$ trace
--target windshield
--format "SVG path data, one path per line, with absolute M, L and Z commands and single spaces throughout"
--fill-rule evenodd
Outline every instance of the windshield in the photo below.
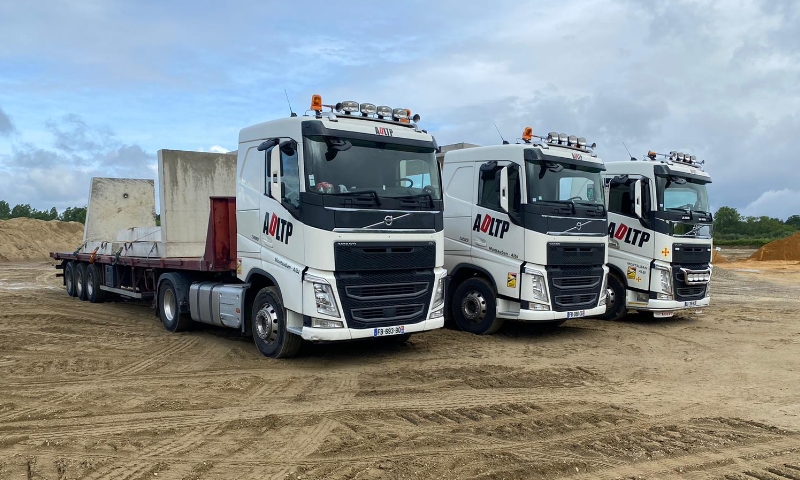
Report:
M 706 186 L 707 182 L 703 182 L 690 178 L 675 176 L 656 176 L 657 184 L 658 208 L 661 211 L 672 210 L 687 210 L 709 213 L 709 209 L 708 198 Z
M 438 165 L 433 148 L 421 148 L 403 145 L 329 137 L 316 136 L 304 138 L 305 171 L 306 192 L 336 195 L 363 194 L 382 198 L 419 197 L 430 197 L 432 201 L 441 199 L 441 192 Z
M 527 173 L 528 203 L 544 202 L 577 203 L 596 205 L 604 205 L 604 190 L 600 170 L 558 162 L 526 162 Z

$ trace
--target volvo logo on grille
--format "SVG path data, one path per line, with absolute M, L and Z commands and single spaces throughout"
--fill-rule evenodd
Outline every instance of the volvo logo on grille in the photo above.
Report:
M 390 215 L 388 215 L 384 218 L 384 222 L 387 226 L 391 226 L 393 222 L 394 218 Z

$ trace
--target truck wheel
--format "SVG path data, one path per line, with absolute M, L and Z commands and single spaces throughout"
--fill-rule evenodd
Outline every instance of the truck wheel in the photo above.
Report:
M 625 303 L 626 296 L 625 287 L 616 275 L 609 274 L 608 279 L 608 284 L 611 291 L 608 294 L 606 302 L 607 310 L 603 315 L 599 315 L 598 318 L 606 320 L 618 320 L 624 316 L 627 312 L 627 309 Z
M 64 282 L 67 294 L 71 297 L 76 297 L 77 295 L 76 289 L 75 274 L 76 267 L 74 262 L 70 261 L 65 264 L 64 273 Z
M 101 282 L 100 280 L 101 276 L 100 271 L 96 264 L 90 264 L 86 269 L 86 273 L 85 288 L 87 300 L 92 303 L 102 303 L 105 298 L 105 292 L 100 289 Z
M 86 264 L 79 262 L 75 266 L 74 282 L 75 284 L 75 296 L 81 300 L 87 300 L 86 293 Z
M 302 342 L 302 338 L 286 330 L 286 312 L 275 290 L 268 287 L 259 291 L 254 300 L 251 316 L 252 335 L 258 349 L 264 356 L 274 358 L 287 358 L 295 356 L 298 352 Z
M 176 289 L 172 281 L 166 279 L 161 282 L 159 289 L 158 302 L 158 310 L 159 316 L 166 330 L 173 332 L 179 332 L 187 330 L 191 321 L 189 315 L 180 312 L 180 309 Z
M 482 278 L 473 277 L 466 280 L 460 284 L 454 293 L 452 305 L 453 317 L 458 328 L 465 331 L 481 335 L 496 333 L 502 325 L 503 319 L 497 318 L 495 294 L 490 284 Z

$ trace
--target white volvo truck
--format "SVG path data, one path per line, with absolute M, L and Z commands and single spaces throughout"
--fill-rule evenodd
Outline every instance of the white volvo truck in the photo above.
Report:
M 450 273 L 448 296 L 449 313 L 459 328 L 478 334 L 489 334 L 497 331 L 505 319 L 558 324 L 569 318 L 599 315 L 605 312 L 607 265 L 607 229 L 602 176 L 604 165 L 584 139 L 552 132 L 545 138 L 534 136 L 529 126 L 523 134 L 523 143 L 492 146 L 447 151 L 444 156 L 443 183 L 445 190 L 445 265 Z
M 604 175 L 609 219 L 609 291 L 608 310 L 602 317 L 608 319 L 617 319 L 625 315 L 628 310 L 651 312 L 656 317 L 671 317 L 676 311 L 707 306 L 710 302 L 709 291 L 711 272 L 713 218 L 710 210 L 706 186 L 711 182 L 711 178 L 694 156 L 682 153 L 659 154 L 649 151 L 644 161 L 613 162 L 608 164 Z
M 328 106 L 315 94 L 307 116 L 284 118 L 241 129 L 237 157 L 215 159 L 205 170 L 189 159 L 189 152 L 159 151 L 159 176 L 162 211 L 161 225 L 122 229 L 116 239 L 88 238 L 77 252 L 50 254 L 59 260 L 68 294 L 96 303 L 110 294 L 152 300 L 167 331 L 185 330 L 191 320 L 250 331 L 261 354 L 276 358 L 293 356 L 302 341 L 341 341 L 370 337 L 392 336 L 402 341 L 411 334 L 443 327 L 444 279 L 442 192 L 434 138 L 416 124 L 420 117 L 405 109 L 348 101 Z M 97 183 L 90 200 L 89 217 L 104 218 L 86 231 L 102 228 L 136 210 L 142 199 L 128 193 L 133 184 Z M 225 187 L 203 194 L 209 183 L 230 181 L 230 193 Z M 107 218 L 98 213 L 104 210 L 113 211 Z M 225 161 L 232 165 L 226 176 Z M 196 229 L 203 235 L 186 234 Z

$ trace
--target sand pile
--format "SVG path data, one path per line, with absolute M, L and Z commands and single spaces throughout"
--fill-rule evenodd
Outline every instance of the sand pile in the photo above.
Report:
M 763 246 L 747 259 L 749 260 L 764 261 L 779 261 L 783 260 L 790 261 L 800 261 L 800 232 L 789 237 L 771 242 Z
M 712 254 L 712 264 L 720 264 L 729 263 L 729 260 L 719 252 L 715 250 Z
M 55 251 L 72 252 L 82 243 L 84 226 L 76 222 L 47 221 L 24 218 L 18 218 L 9 220 L 0 220 L 0 261 L 49 260 L 49 253 Z

